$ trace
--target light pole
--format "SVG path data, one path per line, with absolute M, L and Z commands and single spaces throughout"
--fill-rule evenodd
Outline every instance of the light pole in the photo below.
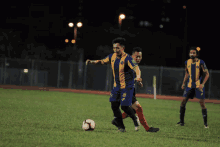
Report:
M 187 49 L 188 45 L 187 36 L 188 36 L 187 32 L 188 34 L 187 29 L 188 25 L 187 20 L 187 8 L 184 4 L 183 8 L 185 11 L 185 19 L 184 32 L 184 47 L 185 45 L 184 50 L 185 48 L 184 57 L 182 59 L 182 64 L 185 60 L 185 58 L 187 54 Z
M 74 44 L 76 43 L 77 35 L 77 28 L 81 28 L 83 24 L 81 23 L 83 22 L 77 22 L 77 25 L 73 25 L 75 24 L 71 22 L 69 23 L 68 24 L 69 27 L 74 27 L 74 40 L 70 41 Z
M 119 20 L 119 26 L 120 32 L 121 34 L 121 30 L 122 20 L 124 20 L 126 16 L 124 15 L 126 14 L 120 14 L 118 18 Z

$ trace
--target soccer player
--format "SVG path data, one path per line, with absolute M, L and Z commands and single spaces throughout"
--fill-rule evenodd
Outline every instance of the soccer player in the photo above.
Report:
M 143 110 L 141 106 L 137 100 L 135 95 L 136 93 L 134 88 L 134 91 L 132 99 L 132 106 L 131 106 L 133 109 L 136 114 L 137 112 L 137 116 L 139 117 L 140 122 L 143 126 L 147 132 L 155 132 L 159 131 L 159 128 L 148 127 L 150 126 L 148 125 L 146 120 L 143 114 Z M 136 47 L 135 47 L 132 52 L 132 57 L 136 62 L 138 64 L 141 62 L 142 58 L 142 48 Z M 122 114 L 122 118 L 124 119 L 128 117 L 128 116 L 125 112 L 123 113 Z M 115 119 L 112 122 L 114 126 L 115 124 L 117 128 L 117 125 L 115 121 Z M 143 85 L 141 82 L 141 87 L 143 87 Z M 135 128 L 137 132 L 139 129 Z M 135 76 L 135 71 L 134 74 Z
M 124 52 L 125 48 L 125 42 L 126 42 L 124 38 L 117 38 L 112 41 L 114 53 L 107 56 L 106 59 L 93 61 L 89 60 L 86 61 L 86 64 L 90 63 L 95 64 L 99 63 L 104 64 L 110 63 L 112 68 L 114 80 L 114 86 L 111 92 L 109 101 L 111 102 L 111 107 L 116 118 L 115 121 L 117 122 L 118 126 L 118 131 L 125 132 L 125 127 L 123 123 L 122 116 L 122 114 L 119 108 L 121 104 L 121 109 L 129 115 L 132 119 L 136 128 L 140 127 L 139 126 L 137 119 L 134 112 L 130 106 L 132 105 L 132 98 L 134 90 L 134 80 L 135 78 L 133 74 L 132 70 L 134 70 L 136 74 L 136 80 L 140 85 L 142 78 L 141 80 L 141 75 L 139 67 L 130 55 Z
M 195 97 L 199 99 L 200 99 L 199 102 L 201 106 L 204 123 L 204 127 L 207 128 L 208 128 L 207 119 L 207 110 L 205 104 L 205 86 L 204 86 L 207 81 L 209 77 L 209 73 L 205 63 L 204 61 L 198 58 L 200 49 L 199 47 L 191 47 L 190 50 L 189 55 L 190 57 L 191 58 L 186 61 L 185 62 L 185 75 L 182 86 L 181 87 L 183 90 L 185 87 L 185 83 L 187 79 L 187 86 L 184 92 L 183 96 L 184 98 L 181 103 L 180 110 L 180 122 L 177 123 L 177 125 L 185 126 L 184 125 L 184 120 L 185 112 L 186 108 L 185 107 L 187 102 L 189 98 L 193 99 Z M 205 74 L 205 78 L 204 76 Z

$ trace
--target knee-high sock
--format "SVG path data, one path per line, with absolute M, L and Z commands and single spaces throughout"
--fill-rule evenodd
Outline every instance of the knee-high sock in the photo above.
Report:
M 204 122 L 204 125 L 207 125 L 207 109 L 202 109 L 202 113 Z
M 127 117 L 128 115 L 124 112 L 122 114 L 122 119 L 128 118 Z
M 129 106 L 121 106 L 121 109 L 131 117 L 133 121 L 135 126 L 139 126 L 137 121 L 137 117 L 136 117 L 134 112 L 133 109 Z
M 145 118 L 143 114 L 143 110 L 140 104 L 138 104 L 138 110 L 137 108 L 136 112 L 139 118 L 141 124 L 142 124 L 146 131 L 150 130 L 149 129 L 149 127 Z
M 184 123 L 185 110 L 186 110 L 185 106 L 181 107 L 183 106 L 180 106 L 180 122 L 183 123 Z
M 120 103 L 115 102 L 111 102 L 111 107 L 113 111 L 114 115 L 116 118 L 115 118 L 117 122 L 118 122 L 120 127 L 124 129 L 125 127 L 122 120 L 122 115 L 120 109 L 119 110 Z

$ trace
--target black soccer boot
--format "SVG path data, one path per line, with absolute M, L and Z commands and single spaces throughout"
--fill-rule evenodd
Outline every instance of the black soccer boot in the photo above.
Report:
M 146 132 L 155 132 L 159 131 L 159 128 L 156 128 L 150 127 L 148 131 Z

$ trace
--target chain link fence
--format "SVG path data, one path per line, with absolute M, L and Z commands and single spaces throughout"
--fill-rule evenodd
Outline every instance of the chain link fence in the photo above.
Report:
M 0 84 L 9 85 L 37 86 L 42 87 L 55 87 L 60 88 L 83 89 L 91 90 L 110 91 L 113 87 L 114 79 L 113 79 L 111 67 L 110 65 L 86 65 L 82 62 L 74 62 L 52 61 L 25 60 L 19 59 L 4 59 L 0 58 Z M 183 91 L 181 87 L 185 72 L 183 68 L 152 67 L 150 66 L 140 66 L 142 79 L 144 87 L 140 89 L 136 84 L 136 93 L 142 93 L 153 94 L 154 90 L 153 85 L 153 76 L 156 76 L 156 93 L 160 95 L 166 95 L 181 96 L 183 95 Z M 220 82 L 217 80 L 220 75 L 220 71 L 214 71 L 210 70 L 210 76 L 205 86 L 205 97 L 212 99 L 220 99 L 220 94 L 219 90 L 220 86 Z M 25 72 L 24 69 L 28 69 L 28 72 Z

